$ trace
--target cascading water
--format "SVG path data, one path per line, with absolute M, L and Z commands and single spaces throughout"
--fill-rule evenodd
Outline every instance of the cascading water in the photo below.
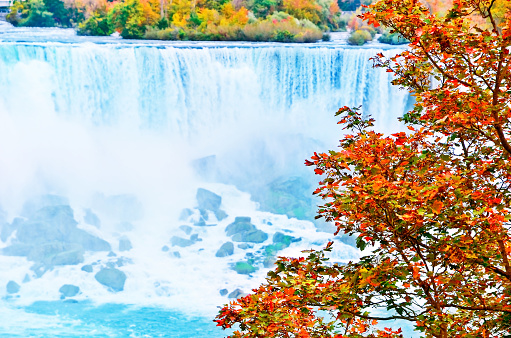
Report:
M 15 321 L 0 319 L 0 334 L 37 335 L 140 336 L 210 337 L 223 335 L 188 315 L 213 316 L 217 306 L 229 300 L 218 291 L 248 290 L 263 281 L 277 243 L 274 234 L 288 234 L 292 244 L 278 251 L 278 255 L 298 255 L 305 248 L 319 248 L 333 235 L 317 231 L 309 216 L 315 212 L 310 194 L 316 181 L 302 162 L 314 152 L 334 148 L 340 134 L 333 115 L 340 106 L 363 106 L 364 111 L 376 116 L 380 130 L 396 130 L 396 117 L 404 112 L 409 95 L 390 85 L 389 74 L 372 68 L 370 57 L 381 51 L 381 47 L 356 49 L 334 44 L 299 46 L 271 44 L 132 44 L 109 41 L 39 42 L 33 37 L 27 42 L 5 40 L 0 45 L 0 158 L 0 202 L 3 212 L 0 265 L 0 294 L 7 304 L 0 307 L 1 318 L 27 318 Z M 140 306 L 128 313 L 140 319 L 147 308 L 161 320 L 161 330 L 145 331 L 139 322 L 123 327 L 99 321 L 87 323 L 88 313 L 127 313 L 121 303 Z M 127 278 L 121 290 L 100 284 L 96 275 L 103 270 L 122 271 Z M 226 235 L 226 226 L 244 222 L 256 227 L 257 240 Z M 340 242 L 333 257 L 337 262 L 357 258 L 357 250 Z M 74 303 L 32 303 L 36 301 L 56 301 L 61 297 L 82 305 L 79 316 L 69 306 Z M 217 257 L 221 245 L 231 241 L 235 243 L 232 255 Z M 67 284 L 80 287 L 77 295 L 65 296 L 58 288 Z M 234 272 L 236 262 L 250 263 L 257 271 Z M 59 234 L 50 234 L 42 224 L 58 222 Z M 211 191 L 206 202 L 196 195 L 199 187 Z M 14 281 L 20 290 L 6 291 L 7 282 Z M 173 320 L 160 308 L 179 311 Z M 74 239 L 54 240 L 66 232 Z M 60 310 L 68 315 L 46 316 Z M 27 229 L 37 232 L 36 238 Z

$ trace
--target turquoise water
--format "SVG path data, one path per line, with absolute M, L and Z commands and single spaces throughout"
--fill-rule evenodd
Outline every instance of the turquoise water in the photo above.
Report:
M 177 337 L 181 338 L 194 337 L 206 337 L 213 338 L 226 336 L 228 333 L 215 326 L 211 318 L 188 316 L 165 309 L 153 307 L 141 307 L 118 304 L 108 304 L 96 306 L 89 302 L 83 302 L 73 303 L 61 301 L 39 301 L 27 307 L 14 309 L 18 314 L 22 313 L 29 318 L 25 323 L 19 322 L 16 328 L 4 322 L 5 316 L 0 327 L 0 337 L 150 337 Z

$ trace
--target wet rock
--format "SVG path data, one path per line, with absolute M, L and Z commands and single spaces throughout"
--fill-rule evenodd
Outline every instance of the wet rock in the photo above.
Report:
M 187 225 L 182 225 L 178 228 L 181 230 L 187 235 L 189 235 L 192 231 L 192 227 L 191 227 Z
M 224 296 L 228 294 L 228 290 L 226 289 L 221 289 L 219 292 L 221 296 Z
M 92 265 L 86 265 L 82 266 L 81 270 L 86 272 L 91 273 L 93 272 L 93 268 Z
M 99 283 L 107 287 L 114 292 L 118 292 L 123 290 L 126 279 L 127 278 L 124 272 L 114 268 L 102 268 L 97 274 L 96 272 L 95 278 Z
M 63 284 L 59 290 L 59 291 L 61 295 L 61 299 L 68 297 L 73 297 L 77 295 L 79 293 L 80 289 L 79 287 L 71 284 Z
M 84 260 L 83 254 L 83 250 L 77 249 L 79 250 L 72 250 L 63 252 L 56 255 L 52 257 L 49 265 L 59 266 L 64 265 L 74 265 L 82 263 Z
M 15 282 L 11 280 L 11 281 L 8 282 L 6 286 L 6 290 L 8 294 L 14 294 L 18 293 L 20 289 L 20 285 Z
M 223 244 L 216 253 L 215 257 L 224 257 L 232 255 L 234 250 L 234 246 L 232 242 L 227 242 Z
M 214 212 L 220 208 L 221 202 L 222 200 L 220 196 L 208 190 L 201 188 L 200 187 L 197 191 L 196 198 L 198 203 L 199 209 L 201 209 L 210 210 Z
M 69 304 L 77 304 L 78 302 L 77 300 L 73 299 L 67 299 L 63 301 L 64 303 Z
M 86 209 L 85 211 L 84 222 L 97 228 L 100 228 L 101 224 L 101 222 L 98 216 L 90 209 Z
M 119 240 L 119 251 L 128 251 L 132 249 L 132 245 L 130 240 L 126 237 L 121 237 Z
M 222 221 L 224 219 L 228 217 L 227 213 L 224 211 L 220 209 L 215 211 L 214 210 L 215 217 L 216 217 L 218 221 Z
M 250 217 L 236 217 L 234 222 L 228 225 L 225 229 L 227 236 L 233 236 L 233 235 L 245 232 L 256 230 L 256 226 L 250 223 Z
M 180 251 L 174 251 L 173 253 L 172 251 L 172 256 L 176 258 L 181 258 L 181 256 L 179 252 Z
M 161 250 L 164 252 L 168 252 L 169 251 L 169 247 L 166 245 L 164 245 Z
M 204 209 L 199 209 L 199 212 L 202 218 L 206 221 L 209 219 L 208 211 Z
M 45 270 L 55 265 L 73 265 L 83 262 L 83 254 L 84 250 L 95 251 L 105 251 L 110 250 L 110 245 L 106 241 L 94 236 L 83 230 L 77 228 L 77 222 L 74 218 L 72 209 L 67 205 L 57 205 L 53 206 L 47 206 L 35 211 L 32 206 L 28 207 L 26 213 L 30 215 L 28 220 L 20 219 L 16 221 L 16 237 L 12 245 L 2 250 L 3 255 L 24 256 L 29 260 L 34 261 L 38 266 L 41 264 L 46 266 Z
M 198 221 L 194 222 L 195 227 L 196 226 L 200 226 L 202 227 L 207 225 L 204 219 L 201 217 Z
M 76 229 L 68 236 L 68 241 L 72 243 L 77 243 L 81 245 L 85 250 L 92 251 L 110 251 L 111 247 L 109 243 L 102 239 L 92 235 L 81 229 Z
M 47 194 L 32 198 L 24 203 L 22 208 L 21 215 L 28 218 L 31 218 L 35 212 L 43 208 L 47 207 L 64 206 L 69 205 L 69 200 L 65 197 L 51 194 Z
M 193 211 L 191 209 L 187 208 L 186 208 L 182 210 L 179 217 L 179 220 L 183 221 L 187 221 L 189 217 L 193 215 Z
M 133 261 L 131 259 L 124 257 L 119 257 L 121 258 L 117 259 L 116 264 L 117 267 L 121 267 L 126 265 L 129 264 L 133 264 Z
M 311 196 L 311 184 L 305 179 L 301 177 L 284 177 L 273 181 L 267 186 L 267 190 L 260 193 L 255 196 L 256 200 L 259 202 L 262 209 L 277 214 L 284 214 L 291 218 L 295 218 L 305 220 L 314 220 L 315 214 L 315 203 Z
M 1 251 L 3 255 L 10 256 L 28 256 L 34 247 L 32 245 L 20 243 L 16 243 L 18 244 L 14 244 L 2 249 Z
M 238 244 L 238 248 L 245 250 L 251 248 L 253 248 L 253 245 L 245 243 L 240 243 L 242 244 Z
M 275 243 L 281 243 L 285 245 L 287 248 L 291 243 L 295 242 L 299 242 L 303 239 L 287 235 L 286 235 L 280 232 L 276 232 L 273 236 L 272 240 L 274 244 Z
M 34 271 L 36 278 L 39 278 L 43 276 L 45 272 L 49 270 L 50 269 L 46 266 L 42 264 L 38 263 L 35 263 L 30 269 Z
M 195 243 L 193 240 L 187 239 L 181 237 L 175 236 L 173 236 L 170 241 L 173 247 L 174 246 L 185 247 L 193 245 Z
M 232 236 L 232 240 L 236 242 L 244 242 L 257 243 L 261 243 L 267 240 L 268 238 L 268 234 L 260 230 L 251 230 L 253 231 L 241 232 L 243 233 L 238 233 Z
M 255 272 L 257 269 L 253 266 L 250 264 L 246 262 L 238 262 L 234 265 L 233 270 L 235 271 L 239 274 L 249 274 Z
M 198 237 L 198 234 L 194 234 L 190 236 L 190 240 L 195 241 L 193 242 L 198 241 L 202 241 L 202 239 Z
M 228 294 L 228 298 L 237 298 L 235 299 L 242 297 L 246 295 L 241 289 L 237 289 Z
M 30 281 L 31 279 L 29 275 L 27 274 L 25 274 L 25 276 L 22 282 L 25 283 L 31 282 Z

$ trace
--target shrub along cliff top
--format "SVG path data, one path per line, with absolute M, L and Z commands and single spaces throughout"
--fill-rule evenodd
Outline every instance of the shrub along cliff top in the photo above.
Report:
M 77 1 L 65 2 L 58 0 L 28 0 L 15 2 L 7 18 L 14 26 L 65 27 L 77 27 L 79 34 L 103 36 L 118 31 L 123 38 L 182 40 L 236 40 L 298 42 L 314 42 L 322 39 L 324 31 L 344 29 L 337 0 L 167 0 L 138 0 L 82 2 Z

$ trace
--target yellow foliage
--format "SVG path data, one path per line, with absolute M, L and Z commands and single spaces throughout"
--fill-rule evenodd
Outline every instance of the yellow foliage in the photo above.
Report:
M 175 13 L 172 17 L 172 25 L 176 26 L 177 27 L 184 28 L 186 27 L 188 23 L 187 19 L 189 18 L 189 13 L 188 16 L 184 16 L 184 15 L 178 12 L 179 13 Z

